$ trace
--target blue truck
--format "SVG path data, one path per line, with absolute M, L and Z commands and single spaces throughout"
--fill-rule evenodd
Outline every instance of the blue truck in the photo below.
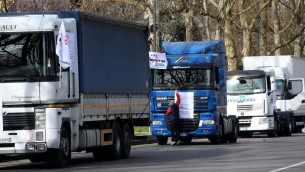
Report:
M 151 82 L 152 86 L 151 91 L 151 119 L 152 135 L 156 136 L 159 145 L 163 145 L 167 144 L 168 139 L 171 135 L 170 122 L 170 118 L 166 113 L 170 101 L 175 99 L 175 89 L 182 95 L 189 95 L 186 101 L 181 97 L 180 110 L 180 131 L 181 141 L 185 143 L 191 142 L 193 137 L 200 137 L 209 138 L 212 144 L 219 144 L 225 142 L 236 142 L 238 133 L 238 123 L 235 115 L 229 115 L 226 113 L 227 99 L 225 80 L 226 63 L 225 59 L 224 44 L 222 40 L 217 40 L 213 41 L 179 42 L 162 42 L 162 50 L 166 53 L 166 57 L 168 64 L 166 69 L 151 69 L 152 78 Z M 182 106 L 184 100 L 184 108 Z M 186 116 L 181 117 L 182 114 Z

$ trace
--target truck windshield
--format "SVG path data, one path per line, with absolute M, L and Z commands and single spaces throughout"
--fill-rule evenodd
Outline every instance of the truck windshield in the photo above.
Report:
M 45 77 L 56 76 L 55 55 L 55 51 L 54 32 L 46 32 L 40 33 L 0 33 L 0 78 L 7 77 L 21 77 L 30 78 L 35 80 L 39 80 L 39 78 Z
M 283 96 L 284 94 L 284 87 L 285 83 L 284 85 L 284 80 L 276 80 L 276 95 L 279 96 Z
M 234 77 L 230 77 L 232 78 L 228 78 L 226 82 L 227 82 L 227 93 L 230 94 L 253 94 L 264 93 L 266 90 L 265 78 L 263 77 L 239 77 L 241 78 Z
M 212 69 L 208 68 L 204 69 L 200 68 L 202 69 L 185 69 L 181 70 L 177 69 L 159 70 L 154 70 L 154 76 L 153 89 L 209 89 L 213 88 L 213 73 Z

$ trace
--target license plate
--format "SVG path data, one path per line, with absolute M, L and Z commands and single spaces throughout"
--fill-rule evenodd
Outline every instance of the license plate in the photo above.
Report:
M 246 131 L 248 129 L 246 128 L 240 128 L 240 131 Z
M 186 133 L 180 133 L 180 136 L 186 136 Z
M 11 138 L 0 138 L 0 143 L 10 143 L 11 142 Z

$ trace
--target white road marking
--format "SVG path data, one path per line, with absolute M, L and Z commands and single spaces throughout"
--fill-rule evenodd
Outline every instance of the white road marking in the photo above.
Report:
M 305 160 L 304 162 L 302 162 L 295 164 L 285 167 L 271 171 L 269 172 L 275 172 L 280 171 L 293 167 L 298 166 L 304 164 L 305 164 Z

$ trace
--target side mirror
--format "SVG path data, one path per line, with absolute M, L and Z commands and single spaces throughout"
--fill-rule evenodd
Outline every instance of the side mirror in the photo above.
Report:
M 224 69 L 220 68 L 218 70 L 218 78 L 219 80 L 223 80 L 224 78 Z
M 219 81 L 219 87 L 221 87 L 225 86 L 225 81 Z
M 288 85 L 288 90 L 291 90 L 292 88 L 292 84 L 289 80 Z
M 241 79 L 243 80 L 239 80 L 239 83 L 242 84 L 246 84 L 247 82 L 248 81 Z
M 271 91 L 276 91 L 276 85 L 275 78 L 274 77 L 270 77 L 271 89 Z

